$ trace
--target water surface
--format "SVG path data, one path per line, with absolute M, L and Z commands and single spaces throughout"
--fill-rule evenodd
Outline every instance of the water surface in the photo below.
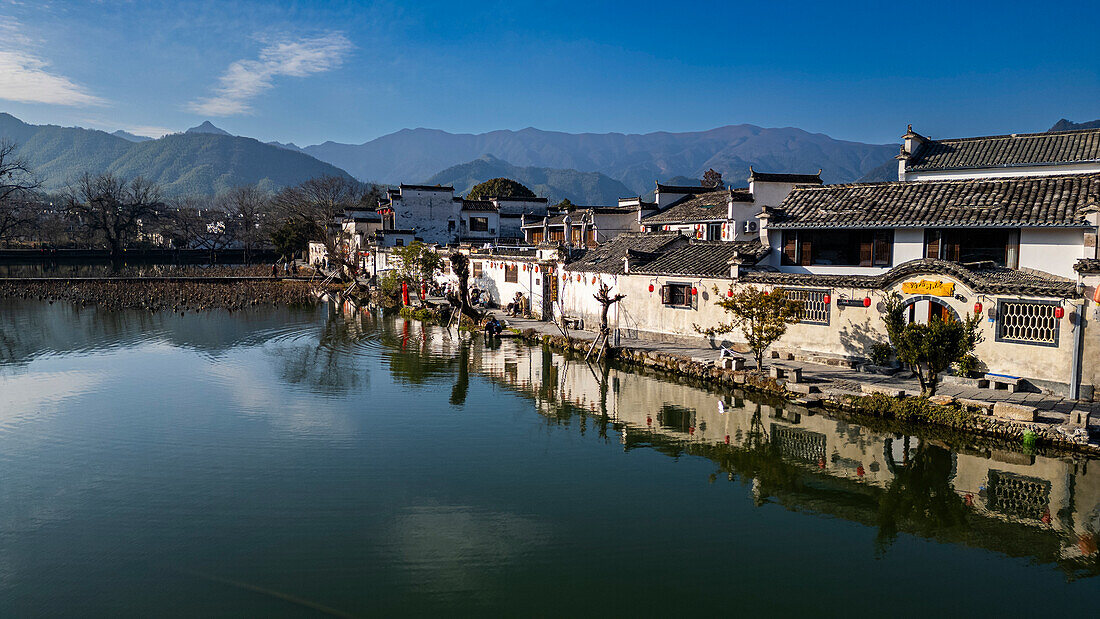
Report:
M 896 427 L 839 421 L 807 411 L 616 369 L 602 369 L 517 343 L 465 342 L 438 329 L 349 308 L 176 315 L 77 309 L 66 304 L 0 301 L 0 615 L 203 615 L 652 614 L 753 613 L 846 616 L 888 612 L 999 615 L 1092 611 L 1100 586 L 1096 533 L 1100 527 L 1100 467 L 1086 458 L 1035 453 Z

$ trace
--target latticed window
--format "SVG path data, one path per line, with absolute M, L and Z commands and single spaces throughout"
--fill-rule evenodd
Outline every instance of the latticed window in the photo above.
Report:
M 803 307 L 798 317 L 801 323 L 825 325 L 829 325 L 829 304 L 825 302 L 825 297 L 830 292 L 827 290 L 783 288 L 789 299 L 802 302 Z
M 1049 514 L 1049 507 L 1051 488 L 1050 482 L 1042 479 L 989 469 L 988 473 L 987 500 L 991 510 L 1021 518 L 1040 520 L 1044 515 Z
M 1001 303 L 998 312 L 999 321 L 998 332 L 998 339 L 1003 341 L 1047 345 L 1058 345 L 1058 320 L 1055 315 L 1058 304 L 1020 301 L 1006 301 Z

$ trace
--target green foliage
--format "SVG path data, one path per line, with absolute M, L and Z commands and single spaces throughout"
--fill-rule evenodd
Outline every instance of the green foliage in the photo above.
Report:
M 906 323 L 904 306 L 900 295 L 892 292 L 885 300 L 885 311 L 883 318 L 889 338 L 899 361 L 916 372 L 922 388 L 922 395 L 928 396 L 935 394 L 938 378 L 941 373 L 973 352 L 976 345 L 983 338 L 980 330 L 981 316 L 968 314 L 964 321 L 950 320 L 944 321 L 935 317 L 926 324 Z
M 395 248 L 395 253 L 401 264 L 397 271 L 399 281 L 408 282 L 411 294 L 419 294 L 422 285 L 426 285 L 433 281 L 437 273 L 442 269 L 443 257 L 430 246 L 424 243 L 417 241 L 407 246 Z
M 500 177 L 485 181 L 474 186 L 467 194 L 467 199 L 478 199 L 490 197 L 527 197 L 531 198 L 536 197 L 532 191 L 521 183 L 507 178 Z
M 871 345 L 870 358 L 873 364 L 879 366 L 889 366 L 894 357 L 894 350 L 889 344 L 881 342 Z
M 967 408 L 959 405 L 942 406 L 935 404 L 924 398 L 895 398 L 882 394 L 873 394 L 855 399 L 854 404 L 863 413 L 903 422 L 926 423 L 958 428 L 969 428 L 974 424 L 975 414 Z
M 575 207 L 574 203 L 567 198 L 563 198 L 558 204 L 554 205 L 554 209 L 563 211 L 567 211 Z
M 972 354 L 966 354 L 955 364 L 955 368 L 960 376 L 970 376 L 979 370 L 980 362 L 976 356 Z
M 1022 440 L 1022 447 L 1024 452 L 1028 454 L 1034 453 L 1037 442 L 1038 436 L 1033 430 L 1027 430 L 1024 434 Z
M 712 291 L 720 300 L 716 303 L 733 316 L 729 323 L 722 323 L 705 329 L 693 324 L 694 329 L 698 332 L 710 336 L 718 335 L 740 330 L 755 358 L 757 369 L 761 369 L 765 350 L 784 335 L 789 325 L 799 322 L 799 315 L 802 309 L 802 302 L 790 299 L 784 291 L 779 289 L 769 291 L 751 286 L 747 286 L 730 296 L 722 294 L 716 286 Z
M 309 240 L 315 234 L 315 227 L 308 222 L 300 220 L 288 220 L 273 229 L 269 235 L 277 253 L 283 256 L 299 255 L 307 249 Z

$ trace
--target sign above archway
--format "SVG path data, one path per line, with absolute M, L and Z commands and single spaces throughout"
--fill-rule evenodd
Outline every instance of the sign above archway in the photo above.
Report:
M 902 292 L 906 294 L 920 294 L 936 296 L 952 296 L 954 292 L 955 283 L 935 280 L 919 280 L 921 281 L 908 282 L 902 283 Z

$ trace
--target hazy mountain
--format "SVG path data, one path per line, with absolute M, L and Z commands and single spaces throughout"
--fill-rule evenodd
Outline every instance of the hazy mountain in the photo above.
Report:
M 302 148 L 304 152 L 343 168 L 360 178 L 392 183 L 409 182 L 430 177 L 435 172 L 488 154 L 518 166 L 577 170 L 583 172 L 600 172 L 626 185 L 634 195 L 651 191 L 655 180 L 681 176 L 697 179 L 710 167 L 722 173 L 729 184 L 740 185 L 747 176 L 750 163 L 759 171 L 815 173 L 821 168 L 825 182 L 845 182 L 859 178 L 895 155 L 898 145 L 876 145 L 838 140 L 794 128 L 767 129 L 750 125 L 733 125 L 701 132 L 632 134 L 573 134 L 528 128 L 518 131 L 503 130 L 480 134 L 453 134 L 433 129 L 406 129 L 357 145 L 328 142 Z
M 285 149 L 299 152 L 303 152 L 300 147 L 293 143 L 283 143 L 276 141 L 272 141 L 265 144 Z
M 206 134 L 222 135 L 227 136 L 231 135 L 230 133 L 213 125 L 210 121 L 204 121 L 203 123 L 197 126 L 187 129 L 185 133 L 193 134 L 197 133 Z
M 213 194 L 233 186 L 254 183 L 271 190 L 323 175 L 348 175 L 342 170 L 304 154 L 264 144 L 251 138 L 205 133 L 172 134 L 153 140 L 134 142 L 102 131 L 51 125 L 30 125 L 8 114 L 0 113 L 0 139 L 9 139 L 19 143 L 18 154 L 27 160 L 35 174 L 42 178 L 46 191 L 61 189 L 83 172 L 112 172 L 128 178 L 140 175 L 160 184 L 167 195 Z
M 1048 131 L 1050 132 L 1072 130 L 1093 129 L 1100 128 L 1100 120 L 1091 121 L 1079 123 L 1073 122 L 1063 118 L 1053 125 Z
M 122 138 L 131 142 L 142 142 L 151 140 L 154 138 L 136 135 L 123 130 L 118 130 L 111 133 L 111 135 Z
M 476 184 L 493 178 L 504 177 L 518 181 L 532 190 L 537 196 L 549 198 L 552 205 L 566 198 L 578 205 L 615 205 L 618 197 L 630 196 L 630 190 L 621 183 L 597 172 L 579 172 L 575 170 L 516 166 L 490 155 L 485 155 L 475 160 L 448 168 L 426 180 L 423 184 L 434 185 L 449 185 L 455 187 L 456 194 L 465 194 Z

